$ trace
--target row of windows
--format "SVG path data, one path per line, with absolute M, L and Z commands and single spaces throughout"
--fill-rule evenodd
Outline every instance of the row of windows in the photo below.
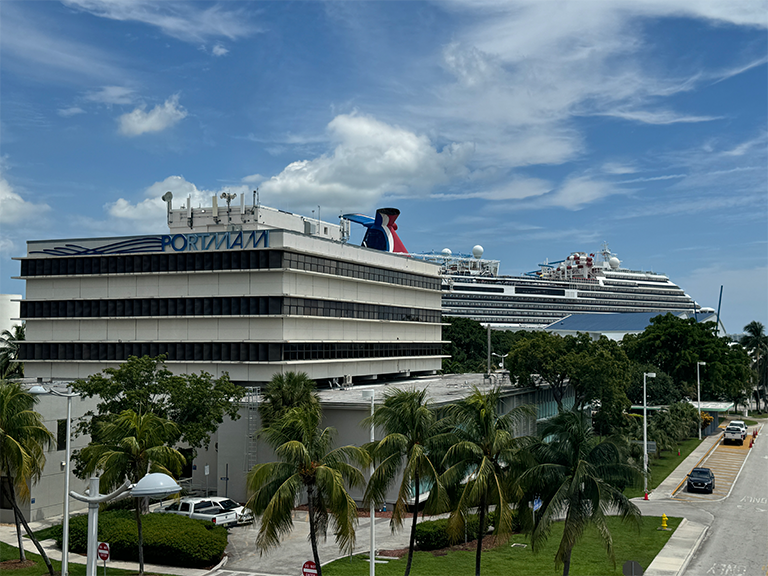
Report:
M 27 301 L 21 301 L 21 317 L 26 319 L 39 318 L 98 318 L 121 317 L 202 316 L 222 316 L 289 315 L 440 323 L 441 311 L 414 308 L 288 297 L 245 296 L 238 297 L 155 298 L 135 299 Z
M 553 309 L 560 310 L 567 306 L 581 310 L 596 310 L 600 309 L 626 311 L 626 307 L 639 307 L 639 311 L 658 308 L 688 310 L 692 309 L 692 303 L 687 301 L 658 301 L 646 302 L 639 300 L 627 300 L 612 302 L 593 301 L 589 299 L 559 298 L 555 300 L 532 300 L 527 298 L 523 299 L 512 296 L 493 297 L 480 295 L 443 294 L 442 299 L 444 305 L 479 306 L 500 306 L 511 308 Z M 605 308 L 605 304 L 611 306 L 611 308 Z
M 33 258 L 21 260 L 21 277 L 75 275 L 118 274 L 207 271 L 278 269 L 285 268 L 315 272 L 436 290 L 440 290 L 440 279 L 406 272 L 401 272 L 326 258 L 273 250 L 250 250 L 246 251 L 169 253 L 103 256 Z
M 66 360 L 123 361 L 132 356 L 151 356 L 166 355 L 168 361 L 275 362 L 286 360 L 318 360 L 434 356 L 441 354 L 442 347 L 440 343 L 413 343 L 391 342 L 359 343 L 303 343 L 203 342 L 170 343 L 158 342 L 108 343 L 49 343 L 22 342 L 19 351 L 19 360 L 27 361 L 38 360 Z

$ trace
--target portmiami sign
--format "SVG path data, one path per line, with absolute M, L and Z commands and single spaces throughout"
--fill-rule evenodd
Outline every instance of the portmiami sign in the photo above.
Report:
M 146 236 L 129 238 L 103 244 L 87 246 L 80 244 L 68 243 L 64 245 L 40 250 L 31 250 L 28 254 L 43 254 L 55 256 L 100 255 L 162 252 L 220 251 L 231 250 L 241 250 L 261 248 L 269 248 L 269 230 L 253 230 L 251 231 L 237 231 L 194 233 Z
M 234 249 L 269 248 L 269 239 L 268 230 L 202 233 L 166 235 L 161 236 L 162 252 L 172 250 L 177 252 L 190 251 L 232 250 Z

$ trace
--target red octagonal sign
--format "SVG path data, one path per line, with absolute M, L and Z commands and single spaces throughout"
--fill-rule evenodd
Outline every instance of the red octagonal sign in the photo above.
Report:
M 99 559 L 105 561 L 109 560 L 110 556 L 110 551 L 109 544 L 105 542 L 98 542 L 97 552 Z
M 317 572 L 317 568 L 315 562 L 310 560 L 305 562 L 302 567 L 302 576 L 316 576 Z

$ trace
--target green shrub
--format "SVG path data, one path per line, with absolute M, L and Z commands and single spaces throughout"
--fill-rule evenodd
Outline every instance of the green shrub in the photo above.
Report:
M 183 567 L 200 568 L 213 565 L 221 559 L 227 544 L 227 532 L 225 528 L 202 520 L 195 520 L 178 515 L 153 513 L 142 516 L 144 561 L 148 563 Z M 99 513 L 99 540 L 110 544 L 111 557 L 116 560 L 138 561 L 138 537 L 135 513 L 127 510 L 114 510 Z M 87 548 L 87 516 L 77 516 L 70 519 L 70 550 L 76 553 L 85 553 Z M 57 539 L 57 544 L 61 547 L 61 535 Z
M 463 540 L 463 534 L 458 538 L 451 538 L 448 532 L 448 519 L 438 519 L 440 520 L 427 521 L 419 523 L 416 527 L 415 540 L 419 549 L 424 551 L 444 548 L 458 543 Z M 466 534 L 469 541 L 478 538 L 479 515 L 469 515 L 466 521 Z M 491 516 L 486 517 L 485 527 L 487 531 L 490 524 Z

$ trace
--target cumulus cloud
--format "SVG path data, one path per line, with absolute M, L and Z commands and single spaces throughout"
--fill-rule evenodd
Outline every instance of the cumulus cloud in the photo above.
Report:
M 135 232 L 157 232 L 166 228 L 166 203 L 160 198 L 168 191 L 172 192 L 174 209 L 187 204 L 191 201 L 193 207 L 211 205 L 211 196 L 218 196 L 223 192 L 240 194 L 249 191 L 248 186 L 224 187 L 218 190 L 206 190 L 200 189 L 194 184 L 183 177 L 174 175 L 153 184 L 144 191 L 142 199 L 134 201 L 125 198 L 121 198 L 104 206 L 106 213 L 113 218 L 112 223 L 117 222 L 117 227 L 123 230 L 129 229 Z
M 174 125 L 187 116 L 187 112 L 183 107 L 178 104 L 178 95 L 175 95 L 170 98 L 162 105 L 157 105 L 147 113 L 144 107 L 136 108 L 131 112 L 120 116 L 118 120 L 120 133 L 127 136 L 137 136 L 145 133 L 154 132 L 159 132 Z
M 212 54 L 215 56 L 223 56 L 225 55 L 230 51 L 223 46 L 224 45 L 218 44 L 212 48 Z
M 104 86 L 101 90 L 94 92 L 89 92 L 84 96 L 85 100 L 92 102 L 110 105 L 128 105 L 134 102 L 135 98 L 134 90 L 121 86 Z
M 427 137 L 364 115 L 351 114 L 336 116 L 327 127 L 329 137 L 336 146 L 332 152 L 313 159 L 293 162 L 279 174 L 264 182 L 260 189 L 264 192 L 280 195 L 282 199 L 302 208 L 316 205 L 320 203 L 336 207 L 355 206 L 370 208 L 385 194 L 399 194 L 424 195 L 435 185 L 449 182 L 453 178 L 467 174 L 466 165 L 473 155 L 474 147 L 469 143 L 451 143 L 438 150 Z
M 50 206 L 44 203 L 37 204 L 32 202 L 27 201 L 19 194 L 15 192 L 7 180 L 0 174 L 0 206 L 3 208 L 0 211 L 0 224 L 7 225 L 15 225 L 39 219 L 43 215 L 50 211 Z
M 179 3 L 157 2 L 153 0 L 63 0 L 66 5 L 88 12 L 97 16 L 114 20 L 139 22 L 159 28 L 166 35 L 188 42 L 200 42 L 208 38 L 225 37 L 233 40 L 254 33 L 258 29 L 248 20 L 246 11 L 240 7 L 233 9 L 225 4 L 217 4 L 200 8 L 203 4 L 194 3 Z

